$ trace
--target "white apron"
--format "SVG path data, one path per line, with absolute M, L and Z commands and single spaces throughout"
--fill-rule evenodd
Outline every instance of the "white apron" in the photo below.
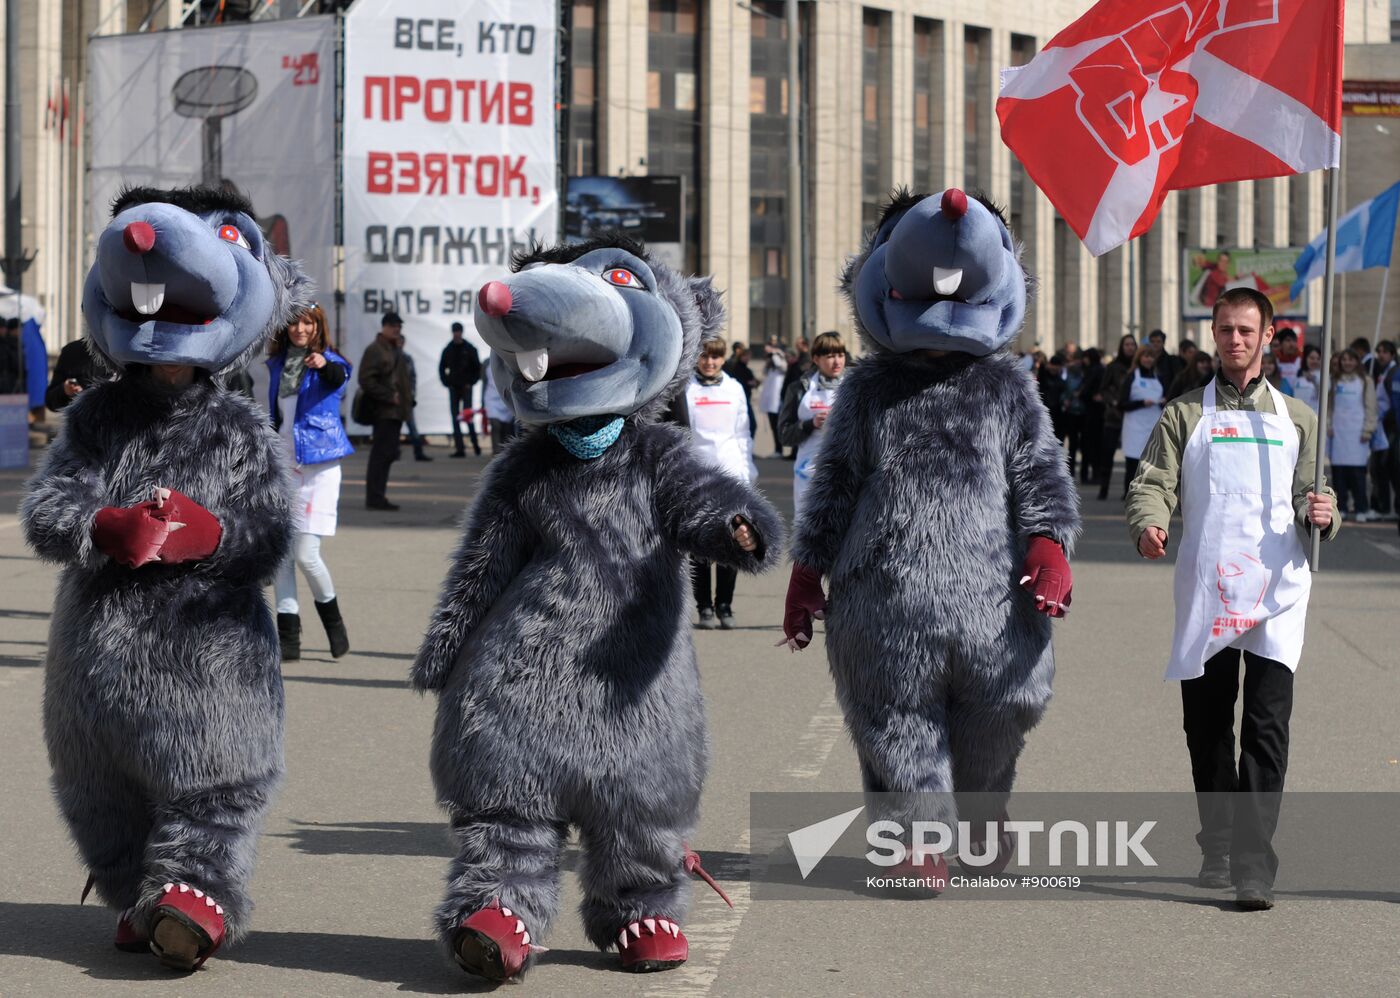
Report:
M 1301 655 L 1311 579 L 1304 544 L 1295 519 L 1292 490 L 1300 436 L 1288 415 L 1283 393 L 1267 385 L 1278 413 L 1216 410 L 1216 385 L 1213 380 L 1205 389 L 1203 416 L 1184 450 L 1180 478 L 1184 528 L 1175 570 L 1174 591 L 1176 622 L 1172 652 L 1165 679 L 1184 680 L 1203 676 L 1205 661 L 1226 647 L 1236 647 L 1279 662 L 1295 672 Z
M 297 531 L 322 536 L 333 536 L 336 531 L 342 472 L 340 459 L 311 465 L 297 464 L 292 429 L 294 423 L 297 396 L 278 397 L 281 420 L 279 434 L 285 444 L 296 506 L 294 510 Z
M 794 520 L 800 512 L 803 500 L 816 470 L 816 463 L 824 443 L 826 428 L 825 422 L 820 428 L 816 428 L 799 446 L 794 463 Z M 817 413 L 828 413 L 834 403 L 839 384 L 830 388 L 822 388 L 820 376 L 814 374 L 806 392 L 799 401 L 796 415 L 800 424 L 814 418 Z
M 1362 439 L 1365 420 L 1364 384 L 1360 377 L 1336 381 L 1333 395 L 1332 434 L 1329 441 L 1328 452 L 1332 464 L 1342 466 L 1364 466 L 1368 464 L 1371 450 L 1370 441 Z
M 1163 409 L 1157 404 L 1124 412 L 1123 417 L 1121 445 L 1124 456 L 1136 460 L 1140 459 Z M 1161 381 L 1153 374 L 1144 378 L 1140 371 L 1135 372 L 1129 397 L 1129 401 L 1161 401 L 1165 395 Z
M 752 440 L 749 431 L 747 403 L 743 386 L 726 374 L 717 385 L 703 385 L 693 376 L 688 383 L 686 393 L 692 445 L 699 456 L 733 477 L 748 482 L 756 481 L 758 473 L 752 457 Z

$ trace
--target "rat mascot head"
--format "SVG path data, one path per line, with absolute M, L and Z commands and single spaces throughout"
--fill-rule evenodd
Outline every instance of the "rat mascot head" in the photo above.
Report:
M 119 370 L 130 364 L 190 366 L 214 373 L 246 365 L 272 332 L 310 304 L 311 285 L 294 263 L 274 253 L 265 242 L 248 201 L 237 193 L 211 188 L 164 190 L 138 187 L 125 189 L 114 202 L 111 222 L 98 238 L 96 259 L 85 283 L 83 309 L 93 347 L 111 367 Z
M 475 315 L 476 327 L 493 352 L 493 379 L 521 422 L 532 425 L 559 424 L 590 417 L 656 415 L 688 378 L 703 339 L 720 331 L 724 318 L 720 295 L 708 278 L 683 278 L 647 254 L 640 245 L 624 236 L 607 236 L 582 243 L 533 249 L 513 260 L 513 275 L 482 286 Z
M 896 353 L 933 350 L 985 356 L 1006 346 L 1016 335 L 1024 318 L 1027 296 L 1027 278 L 1020 265 L 1018 250 L 999 210 L 985 199 L 951 188 L 939 194 L 923 196 L 900 190 L 884 211 L 864 250 L 851 261 L 843 278 L 843 290 L 852 303 L 864 337 L 873 349 Z

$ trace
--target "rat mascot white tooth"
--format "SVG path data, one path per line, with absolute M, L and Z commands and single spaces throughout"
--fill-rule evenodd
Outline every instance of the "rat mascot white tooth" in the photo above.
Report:
M 1053 667 L 1050 616 L 1062 616 L 1070 602 L 1069 550 L 1079 530 L 1078 500 L 1035 384 L 1006 350 L 1022 324 L 1028 285 L 1010 234 L 996 208 L 955 188 L 930 197 L 899 192 L 842 279 L 869 354 L 849 370 L 827 422 L 827 437 L 795 531 L 784 630 L 789 646 L 798 650 L 812 638 L 812 618 L 825 612 L 828 659 L 874 812 L 907 824 L 913 819 L 956 821 L 959 803 L 976 840 L 992 821 L 1002 820 L 1019 753 L 1050 698 Z M 998 857 L 981 871 L 1004 869 L 1011 846 L 1004 826 L 998 826 Z M 926 878 L 946 873 L 945 859 L 929 855 L 916 871 Z M 829 610 L 820 585 L 829 578 Z
M 682 429 L 655 421 L 690 375 L 703 338 L 723 326 L 723 308 L 709 280 L 679 277 L 624 237 L 533 251 L 516 262 L 514 274 L 481 288 L 475 323 L 493 352 L 492 376 L 520 422 L 532 428 L 489 464 L 412 674 L 414 687 L 440 694 L 430 765 L 440 801 L 447 807 L 456 854 L 435 920 L 440 939 L 464 970 L 494 980 L 510 979 L 525 971 L 559 906 L 560 853 L 570 825 L 580 829 L 582 914 L 588 938 L 600 948 L 616 946 L 625 970 L 661 970 L 685 961 L 688 943 L 679 926 L 688 902 L 688 872 L 704 874 L 685 842 L 695 823 L 706 764 L 705 721 L 687 609 L 687 554 L 757 572 L 779 558 L 782 524 L 757 491 L 698 459 Z
M 170 967 L 189 971 L 245 932 L 251 904 L 248 893 L 259 826 L 282 774 L 283 697 L 276 630 L 263 590 L 287 552 L 294 520 L 279 448 L 265 416 L 241 396 L 224 390 L 213 376 L 245 366 L 273 331 L 310 303 L 310 286 L 298 268 L 265 246 L 246 199 L 205 187 L 170 191 L 140 188 L 123 191 L 99 240 L 82 302 L 90 350 L 119 377 L 81 392 L 67 409 L 65 424 L 21 504 L 26 539 L 43 559 L 61 564 L 45 672 L 44 723 L 56 799 L 91 876 L 88 887 L 121 912 L 115 944 L 124 949 L 153 950 Z

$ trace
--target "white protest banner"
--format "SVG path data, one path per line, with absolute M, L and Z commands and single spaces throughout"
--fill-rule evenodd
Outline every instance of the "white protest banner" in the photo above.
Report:
M 301 19 L 93 38 L 89 47 L 90 146 L 91 156 L 88 211 L 90 239 L 106 229 L 114 196 L 126 184 L 168 187 L 204 183 L 232 185 L 251 199 L 272 248 L 302 262 L 329 314 L 333 287 L 335 140 L 335 18 L 310 17 Z
M 456 320 L 487 358 L 472 322 L 475 292 L 483 283 L 506 272 L 512 252 L 535 240 L 552 241 L 556 235 L 555 5 L 544 0 L 359 0 L 346 21 L 344 141 L 344 220 L 347 354 L 353 362 L 377 333 L 383 311 L 396 311 L 403 317 L 406 348 L 417 371 L 417 426 L 421 433 L 442 433 L 450 429 L 448 394 L 437 377 L 437 363 Z

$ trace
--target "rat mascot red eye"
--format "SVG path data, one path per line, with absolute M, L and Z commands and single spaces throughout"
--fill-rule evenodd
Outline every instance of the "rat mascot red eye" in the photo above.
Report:
M 218 233 L 219 237 L 225 240 L 236 243 L 246 249 L 250 249 L 249 244 L 238 228 L 230 224 L 226 224 L 219 227 Z
M 616 286 L 642 288 L 642 281 L 631 271 L 621 268 L 616 268 L 605 272 L 605 279 Z

